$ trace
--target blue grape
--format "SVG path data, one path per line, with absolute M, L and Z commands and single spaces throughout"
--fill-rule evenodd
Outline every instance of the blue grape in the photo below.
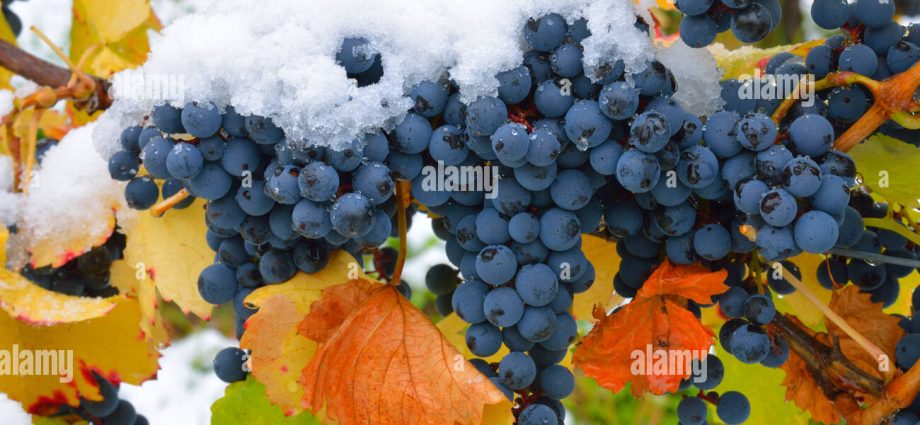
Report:
M 112 179 L 119 181 L 129 181 L 136 176 L 140 167 L 140 162 L 136 154 L 128 151 L 118 151 L 108 160 L 108 170 Z
M 727 424 L 732 425 L 740 424 L 746 421 L 750 414 L 750 403 L 744 395 L 736 391 L 725 391 L 719 398 L 716 408 L 717 414 L 720 419 Z
M 826 212 L 835 217 L 839 216 L 844 210 L 849 203 L 850 195 L 848 187 L 845 181 L 839 177 L 834 175 L 823 175 L 821 178 L 821 185 L 817 192 L 810 198 L 812 208 Z
M 474 355 L 481 357 L 488 357 L 495 354 L 501 346 L 502 342 L 502 337 L 501 332 L 498 328 L 487 322 L 472 324 L 467 330 L 465 339 L 467 346 Z
M 557 175 L 557 166 L 555 162 L 547 166 L 536 166 L 528 163 L 515 169 L 514 176 L 518 184 L 525 189 L 532 191 L 541 191 L 550 187 L 556 179 Z
M 576 215 L 570 212 L 557 208 L 551 208 L 544 213 L 540 220 L 540 241 L 548 248 L 555 251 L 564 251 L 575 246 L 579 242 L 581 225 Z
M 733 10 L 732 15 L 731 29 L 736 38 L 745 43 L 753 43 L 762 40 L 769 32 L 773 23 L 774 18 L 767 7 L 759 3 L 752 3 L 745 8 Z
M 591 198 L 593 192 L 587 176 L 578 170 L 568 169 L 559 173 L 557 178 L 551 187 L 551 195 L 555 204 L 561 208 L 572 211 L 578 210 L 586 205 Z
M 847 22 L 853 12 L 849 3 L 845 0 L 815 0 L 811 7 L 811 15 L 816 24 L 822 28 L 830 30 L 835 30 L 839 28 Z
M 719 305 L 723 313 L 730 318 L 737 318 L 742 316 L 744 312 L 744 307 L 745 301 L 751 296 L 742 287 L 734 286 L 719 297 Z
M 739 141 L 744 148 L 753 151 L 761 151 L 766 149 L 773 144 L 777 134 L 776 126 L 768 116 L 760 113 L 746 115 L 742 120 L 738 122 L 736 129 Z
M 282 129 L 273 123 L 270 118 L 253 115 L 245 117 L 245 127 L 250 139 L 260 145 L 273 145 L 281 142 L 284 138 L 284 133 Z
M 290 251 L 274 249 L 271 249 L 262 255 L 259 261 L 259 270 L 266 284 L 272 284 L 284 282 L 293 277 L 297 270 Z
M 818 165 L 809 157 L 802 156 L 793 159 L 787 163 L 782 171 L 782 182 L 785 189 L 794 196 L 801 198 L 810 196 L 817 192 L 821 185 L 821 171 Z
M 372 203 L 366 196 L 356 193 L 348 193 L 337 199 L 330 209 L 329 216 L 333 229 L 343 236 L 354 237 L 363 236 L 372 230 L 375 220 Z
M 500 72 L 496 77 L 499 82 L 498 95 L 506 104 L 516 104 L 526 99 L 529 94 L 533 84 L 531 74 L 528 68 L 524 66 L 520 66 L 511 70 Z
M 643 222 L 642 212 L 638 205 L 630 201 L 619 201 L 609 205 L 605 215 L 608 232 L 615 236 L 622 237 L 636 234 L 641 229 Z
M 670 73 L 664 65 L 657 61 L 651 61 L 646 64 L 646 68 L 642 71 L 633 75 L 633 80 L 637 89 L 642 96 L 653 97 L 661 94 L 665 86 L 669 83 L 669 79 L 673 78 Z
M 220 137 L 215 136 L 199 140 L 198 148 L 204 160 L 209 161 L 219 161 L 225 152 L 226 144 Z
M 693 247 L 693 232 L 689 232 L 677 237 L 669 237 L 666 242 L 666 253 L 669 259 L 672 263 L 686 265 L 695 263 L 698 259 Z
M 850 281 L 864 291 L 871 291 L 877 289 L 883 285 L 887 276 L 887 269 L 883 266 L 871 265 L 861 260 L 854 260 L 850 261 L 847 267 L 847 275 Z
M 601 112 L 611 119 L 618 120 L 624 120 L 630 117 L 637 111 L 639 103 L 639 93 L 633 86 L 623 82 L 611 82 L 602 89 L 598 98 Z
M 459 282 L 458 271 L 446 264 L 436 264 L 427 270 L 425 277 L 425 283 L 428 289 L 436 295 L 448 295 L 454 292 Z
M 702 399 L 695 397 L 688 397 L 680 400 L 677 409 L 677 415 L 680 422 L 685 425 L 702 425 L 706 423 L 707 411 L 706 404 Z
M 372 51 L 368 40 L 363 37 L 348 37 L 343 40 L 341 45 L 336 54 L 336 61 L 343 66 L 348 73 L 353 74 L 358 74 L 369 70 L 372 66 L 378 54 Z
M 558 281 L 555 274 L 551 268 L 544 264 L 533 264 L 522 267 L 515 279 L 515 288 L 522 300 L 527 304 L 533 306 L 542 306 L 550 304 L 556 297 L 559 288 Z
M 217 259 L 219 259 L 220 263 L 228 266 L 232 268 L 237 268 L 243 264 L 250 261 L 250 257 L 244 247 L 244 241 L 240 238 L 237 237 L 233 238 L 229 238 L 222 241 L 217 252 Z
M 822 253 L 828 251 L 837 243 L 838 235 L 838 226 L 834 218 L 822 211 L 809 211 L 800 217 L 797 221 L 794 228 L 794 236 L 797 244 L 803 251 L 811 253 Z
M 324 206 L 305 199 L 298 202 L 294 207 L 291 213 L 292 224 L 294 231 L 307 238 L 312 239 L 318 239 L 323 237 L 332 230 L 332 225 L 328 209 Z
M 182 143 L 176 143 L 169 152 L 166 159 L 166 166 L 169 173 L 172 177 L 183 179 L 188 179 L 197 176 L 202 169 L 204 160 L 200 152 L 196 146 L 184 142 Z
M 895 353 L 898 366 L 904 370 L 910 369 L 920 358 L 920 334 L 914 333 L 910 333 L 901 338 L 898 342 Z
M 166 162 L 167 162 L 167 157 L 173 147 L 173 143 L 161 137 L 157 136 L 150 139 L 144 147 L 140 156 L 144 166 L 152 177 L 163 179 L 170 177 Z
M 363 158 L 363 149 L 359 141 L 353 141 L 339 149 L 326 149 L 326 156 L 327 162 L 338 171 L 343 172 L 349 172 L 355 170 L 361 165 Z M 426 140 L 426 146 L 428 141 Z
M 225 112 L 222 116 L 222 120 L 221 127 L 232 137 L 246 137 L 245 121 L 244 117 L 237 112 L 234 107 L 228 105 L 225 110 Z
M 558 75 L 565 78 L 573 78 L 583 73 L 582 62 L 582 58 L 583 54 L 580 45 L 567 43 L 560 46 L 554 50 L 550 58 L 550 63 L 552 71 Z
M 475 264 L 476 275 L 485 282 L 495 286 L 504 284 L 513 278 L 517 269 L 517 262 L 513 251 L 509 248 L 503 245 L 490 245 L 483 248 L 476 257 Z
M 450 125 L 444 125 L 436 129 L 432 134 L 428 148 L 429 153 L 435 161 L 441 161 L 447 166 L 453 166 L 461 164 L 467 158 L 469 151 L 462 131 L 457 127 Z
M 760 202 L 760 213 L 766 223 L 772 226 L 779 227 L 785 226 L 791 223 L 794 219 L 798 210 L 795 197 L 787 191 L 782 189 L 774 189 L 766 192 Z
M 213 200 L 221 198 L 229 192 L 233 183 L 233 179 L 218 162 L 205 162 L 197 176 L 189 179 L 188 184 L 189 191 L 195 196 L 208 200 Z
M 530 135 L 530 146 L 526 156 L 528 162 L 534 165 L 543 167 L 548 166 L 554 162 L 559 155 L 561 146 L 557 137 L 552 131 L 545 129 L 535 129 Z
M 533 342 L 528 340 L 521 335 L 516 326 L 502 328 L 503 343 L 513 352 L 518 352 L 530 350 L 534 346 Z
M 512 215 L 523 211 L 528 208 L 531 200 L 531 192 L 521 187 L 514 179 L 504 178 L 498 181 L 498 185 L 494 190 L 498 191 L 492 202 L 496 209 L 501 213 L 505 215 Z
M 589 159 L 592 169 L 605 176 L 615 175 L 617 163 L 623 152 L 622 146 L 614 140 L 609 140 L 591 150 L 590 151 Z
M 755 157 L 753 153 L 747 151 L 727 159 L 722 165 L 722 177 L 728 184 L 731 188 L 735 188 L 739 181 L 755 176 Z
M 781 260 L 796 254 L 797 250 L 794 239 L 793 232 L 787 227 L 776 227 L 765 225 L 757 232 L 756 245 L 760 252 L 767 261 Z
M 890 48 L 887 54 L 887 63 L 888 67 L 892 73 L 901 73 L 907 70 L 920 60 L 920 47 L 913 43 L 905 41 L 901 41 L 894 46 Z
M 553 12 L 538 19 L 530 18 L 524 26 L 524 36 L 530 46 L 535 50 L 542 52 L 549 52 L 561 45 L 564 40 L 568 27 L 563 17 Z
M 529 136 L 526 127 L 521 124 L 515 123 L 501 125 L 491 137 L 491 142 L 492 148 L 500 161 L 505 164 L 515 163 L 525 158 L 527 154 L 529 146 Z
M 459 285 L 452 295 L 452 305 L 453 309 L 461 319 L 468 323 L 473 324 L 481 323 L 486 321 L 486 317 L 483 309 L 483 305 L 486 295 L 490 292 L 487 285 L 477 280 L 466 280 L 463 284 Z
M 637 149 L 631 149 L 624 152 L 620 157 L 617 163 L 617 180 L 629 191 L 635 193 L 642 193 L 647 192 L 653 189 L 657 183 L 661 173 L 659 162 L 655 156 L 642 152 Z
M 575 384 L 574 377 L 568 369 L 559 365 L 552 365 L 540 371 L 539 378 L 539 384 L 545 395 L 553 399 L 560 400 L 568 396 L 573 392 Z
M 814 74 L 816 79 L 824 78 L 827 74 L 831 72 L 834 52 L 831 48 L 825 45 L 819 45 L 810 50 L 806 57 L 806 67 L 811 74 Z M 846 5 L 846 0 L 829 0 L 831 1 L 842 2 Z M 818 3 L 817 0 L 813 5 Z
M 316 273 L 322 270 L 328 264 L 329 258 L 329 250 L 324 242 L 309 240 L 296 243 L 291 251 L 292 259 L 296 268 L 305 273 Z
M 123 150 L 136 154 L 140 152 L 141 148 L 139 141 L 140 135 L 142 131 L 141 127 L 137 126 L 130 126 L 125 128 L 120 135 L 119 140 Z
M 278 166 L 271 170 L 267 170 L 266 184 L 264 187 L 265 194 L 280 204 L 291 205 L 296 204 L 301 198 L 299 186 L 299 178 L 301 171 L 299 167 L 293 165 L 283 166 Z
M 684 16 L 681 21 L 679 29 L 681 38 L 688 46 L 695 48 L 699 48 L 707 46 L 712 43 L 719 31 L 717 22 L 712 18 L 706 15 L 700 15 L 696 16 Z
M 529 386 L 536 378 L 537 369 L 533 361 L 527 354 L 520 352 L 511 352 L 502 359 L 499 364 L 498 376 L 500 377 L 505 385 L 514 390 L 521 390 Z
M 226 229 L 238 229 L 247 215 L 240 207 L 233 196 L 229 194 L 219 199 L 209 202 L 207 207 L 206 214 L 207 218 L 214 224 Z
M 570 108 L 574 102 L 570 81 L 565 79 L 555 80 L 550 79 L 539 83 L 534 94 L 534 103 L 536 107 L 544 117 L 551 118 L 562 117 Z
M 862 116 L 868 108 L 869 99 L 864 91 L 858 87 L 839 87 L 831 90 L 828 100 L 828 116 L 833 119 L 845 122 L 853 122 Z
M 526 307 L 520 319 L 517 323 L 517 328 L 521 335 L 529 341 L 537 343 L 542 342 L 551 337 L 555 330 L 557 325 L 557 314 L 549 307 Z
M 418 155 L 405 154 L 400 152 L 391 152 L 388 157 L 385 164 L 397 175 L 405 179 L 411 180 L 416 178 L 422 171 L 424 165 L 422 157 Z
M 185 133 L 185 129 L 182 125 L 180 110 L 168 104 L 165 104 L 154 107 L 151 117 L 154 124 L 159 130 L 165 133 L 170 134 Z
M 703 188 L 709 185 L 719 177 L 719 165 L 718 160 L 709 148 L 702 146 L 694 146 L 682 151 L 677 166 L 677 175 L 681 183 L 690 188 L 697 189 Z
M 769 338 L 763 330 L 753 325 L 746 324 L 741 326 L 731 334 L 730 343 L 731 351 L 741 362 L 749 364 L 757 363 L 764 359 L 768 353 L 771 346 Z
M 396 126 L 395 132 L 396 136 L 396 146 L 399 151 L 408 154 L 417 154 L 422 152 L 429 145 L 432 135 L 432 131 L 431 126 L 427 119 L 418 114 L 410 113 Z
M 789 132 L 790 139 L 797 151 L 805 155 L 816 157 L 823 155 L 831 149 L 835 136 L 833 127 L 827 119 L 819 115 L 807 114 L 796 119 L 790 127 Z
M 214 264 L 204 269 L 200 274 L 197 283 L 199 293 L 205 301 L 211 304 L 219 305 L 231 301 L 236 294 L 238 288 L 235 271 L 223 264 Z
M 162 198 L 165 200 L 179 192 L 181 190 L 185 188 L 185 184 L 183 181 L 176 179 L 169 179 L 164 181 L 161 188 Z M 188 207 L 194 202 L 195 198 L 194 196 L 189 196 L 172 207 L 176 209 L 183 209 Z
M 502 244 L 506 242 L 510 239 L 509 228 L 509 222 L 503 218 L 497 210 L 493 209 L 486 209 L 479 213 L 475 219 L 475 224 L 476 234 L 479 240 L 486 244 Z
M 738 139 L 737 127 L 740 119 L 737 113 L 730 111 L 720 111 L 711 115 L 708 119 L 703 137 L 704 142 L 713 152 L 718 158 L 732 158 L 744 149 Z
M 886 0 L 857 0 L 855 7 L 855 16 L 864 24 L 869 28 L 878 28 L 884 26 L 890 22 L 894 16 L 895 12 L 895 6 L 894 2 Z
M 500 287 L 494 289 L 487 294 L 484 300 L 483 309 L 485 315 L 488 321 L 496 326 L 501 327 L 513 326 L 519 322 L 524 312 L 524 304 L 514 289 L 507 287 Z
M 507 121 L 508 113 L 506 105 L 500 99 L 490 96 L 478 97 L 467 108 L 466 123 L 468 131 L 474 136 L 485 137 L 491 136 L 499 127 Z
M 744 304 L 744 314 L 747 319 L 756 324 L 763 325 L 770 323 L 775 317 L 776 313 L 776 309 L 771 299 L 767 295 L 755 294 L 747 299 Z
M 849 279 L 847 275 L 847 268 L 845 263 L 839 259 L 834 257 L 830 257 L 819 264 L 816 275 L 819 282 L 822 286 L 828 289 L 833 289 L 837 285 L 845 285 Z
M 655 111 L 646 111 L 635 119 L 632 123 L 630 129 L 630 144 L 639 150 L 646 153 L 654 153 L 660 151 L 669 141 L 671 134 L 671 126 L 667 118 L 659 112 Z
M 794 158 L 792 154 L 784 145 L 773 145 L 767 149 L 756 154 L 754 164 L 758 178 L 761 180 L 769 182 L 778 182 L 783 174 L 784 167 Z
M 559 422 L 559 418 L 553 409 L 544 404 L 534 403 L 522 410 L 518 418 L 518 425 L 540 425 L 555 424 Z
M 410 92 L 410 97 L 413 101 L 413 110 L 417 113 L 425 117 L 430 118 L 441 114 L 447 102 L 448 97 L 448 93 L 445 87 L 437 82 L 427 81 L 422 81 L 414 86 Z
M 237 138 L 227 142 L 224 154 L 221 158 L 221 164 L 228 173 L 237 177 L 243 177 L 246 172 L 255 172 L 259 167 L 262 157 L 256 144 L 249 139 Z
M 656 223 L 663 233 L 668 236 L 673 237 L 679 236 L 685 234 L 691 230 L 696 220 L 696 211 L 692 205 L 688 202 L 684 202 L 675 206 L 656 209 L 654 217 Z
M 156 203 L 159 193 L 158 187 L 154 181 L 146 176 L 141 177 L 134 177 L 128 183 L 125 188 L 125 199 L 128 206 L 134 209 L 141 210 L 146 210 Z
M 311 161 L 302 167 L 297 179 L 299 191 L 300 195 L 309 200 L 317 202 L 323 202 L 334 198 L 339 186 L 340 182 L 338 173 L 330 166 L 320 161 Z
M 874 51 L 864 44 L 855 44 L 846 48 L 839 56 L 839 71 L 850 71 L 869 76 L 873 75 L 876 71 L 878 67 L 878 60 Z
M 212 103 L 208 102 L 200 103 L 190 102 L 185 105 L 180 114 L 181 123 L 188 133 L 199 138 L 206 138 L 214 135 L 221 129 L 222 119 L 218 110 Z
M 708 260 L 717 260 L 723 258 L 729 253 L 731 246 L 731 237 L 728 231 L 722 226 L 718 224 L 709 224 L 697 230 L 694 234 L 693 246 L 699 256 Z
M 565 350 L 568 346 L 572 344 L 577 336 L 577 325 L 573 317 L 567 312 L 563 312 L 556 315 L 556 324 L 555 329 L 551 336 L 545 340 L 541 342 L 541 345 L 550 350 Z
M 525 244 L 533 242 L 539 238 L 540 230 L 540 221 L 535 215 L 528 212 L 521 212 L 512 216 L 508 223 L 508 232 L 510 236 L 514 241 Z
M 394 191 L 394 183 L 389 174 L 390 170 L 384 165 L 378 162 L 370 162 L 360 166 L 355 173 L 352 182 L 353 190 L 365 196 L 375 205 L 380 205 L 391 197 Z

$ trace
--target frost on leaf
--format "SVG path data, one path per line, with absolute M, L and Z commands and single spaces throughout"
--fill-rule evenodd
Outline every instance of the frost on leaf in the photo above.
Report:
M 17 320 L 4 312 L 0 312 L 0 348 L 9 349 L 16 345 L 20 353 L 31 352 L 36 357 L 41 350 L 51 350 L 42 353 L 55 353 L 58 359 L 58 373 L 62 368 L 66 373 L 70 363 L 73 367 L 69 377 L 49 373 L 40 376 L 35 374 L 38 363 L 33 363 L 31 372 L 20 362 L 19 373 L 14 375 L 9 371 L 0 374 L 0 392 L 5 392 L 13 399 L 22 403 L 30 413 L 55 413 L 61 404 L 78 405 L 80 396 L 93 400 L 101 399 L 96 382 L 91 372 L 96 372 L 111 381 L 129 383 L 137 385 L 156 376 L 159 355 L 155 347 L 142 336 L 137 326 L 140 319 L 140 310 L 136 300 L 120 298 L 113 309 L 104 316 L 72 323 L 64 323 L 51 326 L 37 326 Z M 60 367 L 62 359 L 65 367 Z
M 595 313 L 599 321 L 588 335 L 579 343 L 573 358 L 574 365 L 607 389 L 617 392 L 630 382 L 633 395 L 640 396 L 648 392 L 659 394 L 677 391 L 681 380 L 690 376 L 689 360 L 703 358 L 714 340 L 714 333 L 686 308 L 687 298 L 702 303 L 709 303 L 712 296 L 724 292 L 727 288 L 723 283 L 726 271 L 712 272 L 700 266 L 675 266 L 666 260 L 649 278 L 630 303 L 609 315 L 599 308 Z M 659 369 L 646 357 L 662 349 L 668 356 L 677 353 L 687 356 L 680 368 Z
M 324 288 L 346 281 L 345 277 L 350 270 L 359 270 L 353 257 L 340 250 L 332 254 L 329 264 L 321 272 L 314 274 L 299 273 L 283 284 L 265 286 L 252 293 L 246 300 L 247 307 L 259 309 L 246 323 L 246 331 L 241 340 L 241 348 L 250 349 L 252 373 L 256 380 L 266 386 L 265 393 L 269 400 L 289 415 L 304 411 L 301 401 L 304 393 L 300 383 L 301 372 L 313 356 L 317 343 L 298 332 L 301 322 L 311 310 L 311 305 L 321 298 Z
M 426 425 L 481 424 L 485 406 L 505 401 L 504 396 L 488 379 L 467 362 L 427 317 L 413 306 L 391 286 L 370 286 L 353 281 L 324 291 L 323 298 L 314 304 L 300 329 L 334 324 L 341 320 L 334 332 L 328 334 L 303 372 L 304 401 L 312 412 L 324 411 L 326 416 L 341 425 L 376 423 L 384 424 L 407 423 Z M 367 298 L 356 305 L 356 293 L 366 292 Z M 353 310 L 346 312 L 342 308 L 351 305 Z M 342 286 L 354 286 L 355 290 L 346 289 Z
M 160 295 L 167 301 L 173 301 L 186 313 L 192 313 L 203 318 L 209 318 L 213 306 L 200 297 L 197 287 L 198 274 L 205 268 L 213 263 L 213 252 L 208 246 L 205 238 L 206 228 L 204 217 L 204 201 L 197 201 L 186 209 L 172 210 L 159 219 L 147 214 L 139 214 L 136 224 L 127 230 L 129 235 L 125 252 L 125 262 L 137 271 L 146 274 L 146 278 L 138 285 L 144 285 L 148 278 L 155 283 Z
M 883 351 L 890 359 L 889 367 L 893 370 L 895 348 L 899 339 L 905 334 L 898 324 L 899 319 L 884 312 L 880 303 L 873 303 L 869 294 L 861 292 L 857 287 L 850 285 L 834 292 L 829 306 L 854 329 Z M 815 420 L 827 423 L 835 423 L 841 419 L 838 413 L 841 409 L 835 408 L 835 401 L 828 398 L 821 384 L 814 376 L 825 372 L 810 369 L 806 363 L 795 351 L 791 351 L 789 358 L 782 367 L 786 375 L 783 384 L 786 388 L 786 399 L 794 402 L 798 407 L 808 411 Z M 879 363 L 833 322 L 827 321 L 827 332 L 815 332 L 802 325 L 815 339 L 829 346 L 836 340 L 845 359 L 867 374 L 885 380 L 884 374 L 879 371 Z M 875 395 L 867 393 L 857 393 L 861 400 L 869 404 L 873 403 L 878 399 Z M 793 322 L 800 323 L 795 318 L 787 316 Z M 854 391 L 855 386 L 848 391 Z

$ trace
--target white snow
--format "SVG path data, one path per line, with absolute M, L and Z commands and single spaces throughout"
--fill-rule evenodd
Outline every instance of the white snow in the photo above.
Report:
M 3 89 L 5 90 L 0 90 L 0 116 L 4 116 L 10 113 L 14 108 L 13 102 L 14 98 L 14 95 L 12 91 Z
M 695 49 L 688 46 L 679 39 L 669 46 L 658 50 L 657 59 L 673 73 L 677 82 L 678 89 L 673 98 L 677 103 L 691 113 L 698 116 L 707 116 L 719 110 L 724 104 L 721 95 L 721 88 L 719 83 L 723 74 L 710 50 L 706 49 Z
M 110 179 L 106 162 L 93 148 L 91 136 L 94 123 L 72 130 L 45 154 L 41 165 L 30 182 L 27 199 L 22 210 L 20 228 L 28 234 L 29 245 L 33 246 L 40 241 L 53 241 L 60 246 L 66 246 L 69 242 L 79 240 L 97 240 L 108 234 L 108 219 L 114 207 L 120 212 L 129 210 L 124 203 L 123 190 L 124 184 Z M 87 251 L 92 246 L 86 246 Z
M 525 45 L 521 32 L 527 18 L 557 11 L 570 21 L 587 15 L 592 36 L 584 41 L 585 63 L 589 68 L 602 60 L 623 59 L 629 71 L 640 71 L 653 54 L 650 38 L 634 27 L 637 6 L 626 0 L 526 0 L 445 2 L 436 0 L 331 0 L 262 2 L 255 8 L 248 0 L 227 0 L 214 3 L 200 12 L 176 20 L 153 43 L 149 61 L 140 68 L 117 75 L 114 81 L 116 106 L 107 111 L 94 136 L 101 152 L 107 156 L 116 149 L 117 131 L 124 123 L 137 123 L 154 104 L 167 101 L 178 106 L 189 100 L 211 101 L 221 106 L 231 104 L 241 113 L 269 116 L 285 129 L 290 141 L 333 146 L 349 141 L 365 129 L 391 126 L 411 105 L 406 93 L 415 83 L 427 79 L 438 79 L 446 70 L 468 100 L 497 92 L 496 73 L 520 65 Z M 384 76 L 378 84 L 359 88 L 334 61 L 335 54 L 344 36 L 365 36 L 383 57 Z M 127 91 L 140 76 L 169 80 L 174 87 L 152 96 L 138 96 Z
M 217 352 L 228 346 L 238 346 L 238 341 L 226 337 L 212 329 L 206 329 L 175 342 L 169 347 L 161 351 L 160 368 L 156 380 L 148 381 L 139 386 L 124 384 L 120 387 L 119 396 L 131 402 L 139 413 L 145 416 L 151 424 L 171 424 L 204 425 L 210 424 L 210 405 L 223 396 L 226 384 L 218 379 L 212 370 L 212 361 Z
M 4 425 L 31 425 L 32 423 L 31 415 L 24 411 L 22 406 L 19 402 L 12 400 L 4 393 L 0 392 L 0 418 L 3 418 Z

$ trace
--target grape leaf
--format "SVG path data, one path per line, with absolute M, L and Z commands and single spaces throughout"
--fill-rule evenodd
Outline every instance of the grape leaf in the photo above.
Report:
M 366 278 L 353 258 L 346 252 L 339 250 L 332 253 L 329 264 L 317 274 L 299 273 L 283 284 L 266 286 L 258 289 L 245 299 L 247 307 L 259 309 L 246 323 L 246 330 L 241 341 L 241 347 L 251 350 L 252 376 L 266 387 L 266 394 L 269 400 L 287 414 L 296 414 L 305 410 L 302 404 L 303 390 L 299 383 L 301 372 L 312 357 L 316 349 L 316 342 L 298 333 L 299 324 L 310 311 L 311 304 L 320 299 L 324 288 L 334 285 L 349 273 L 357 271 L 359 278 Z
M 823 330 L 823 315 L 801 292 L 797 291 L 791 294 L 773 297 L 778 311 L 795 314 L 798 319 L 812 329 Z M 801 254 L 789 260 L 798 267 L 802 275 L 801 282 L 822 302 L 826 305 L 830 300 L 832 292 L 821 286 L 817 279 L 817 270 L 824 258 L 820 255 L 810 254 Z M 772 274 L 772 269 L 764 271 Z M 766 275 L 762 280 L 766 284 Z
M 110 268 L 110 284 L 119 289 L 120 293 L 137 299 L 141 313 L 140 329 L 148 340 L 155 344 L 168 343 L 169 335 L 158 308 L 159 301 L 154 283 L 147 279 L 137 279 L 138 271 L 133 268 L 125 260 L 116 260 Z
M 833 292 L 829 307 L 834 311 L 852 327 L 889 356 L 893 369 L 895 346 L 905 332 L 898 326 L 899 319 L 883 312 L 881 304 L 872 302 L 869 294 L 860 292 L 855 286 L 850 285 Z M 831 424 L 841 419 L 833 401 L 827 397 L 801 357 L 793 351 L 782 368 L 787 374 L 782 384 L 787 388 L 786 399 L 791 400 L 799 407 L 808 411 L 815 420 Z M 826 321 L 827 332 L 815 332 L 808 329 L 816 339 L 827 344 L 836 339 L 844 356 L 857 367 L 867 373 L 882 379 L 886 378 L 879 370 L 878 360 L 869 355 L 848 335 L 832 322 Z M 856 394 L 861 400 L 870 404 L 877 399 L 873 394 Z
M 729 49 L 718 43 L 710 45 L 708 48 L 715 58 L 718 65 L 723 71 L 723 79 L 737 79 L 743 77 L 751 78 L 755 70 L 759 68 L 762 72 L 767 61 L 778 53 L 789 52 L 804 58 L 810 49 L 823 43 L 825 39 L 818 39 L 799 44 L 778 46 L 765 49 L 744 45 Z
M 663 350 L 669 354 L 679 353 L 687 356 L 686 360 L 699 358 L 712 344 L 715 334 L 698 320 L 686 307 L 687 298 L 703 303 L 710 303 L 711 296 L 724 292 L 727 288 L 723 282 L 726 276 L 726 271 L 712 272 L 700 266 L 675 266 L 666 260 L 647 280 L 632 302 L 606 316 L 603 310 L 597 309 L 594 315 L 600 320 L 589 334 L 583 338 L 576 349 L 573 361 L 574 365 L 605 388 L 618 392 L 629 382 L 633 395 L 640 396 L 648 392 L 659 394 L 677 391 L 681 380 L 689 376 L 687 365 L 665 371 L 655 370 L 650 373 L 641 373 L 634 371 L 635 360 L 643 358 L 647 353 Z
M 4 14 L 4 16 L 0 16 L 0 39 L 17 46 L 17 40 L 10 27 Z M 10 84 L 10 80 L 13 74 L 11 71 L 4 67 L 0 67 L 0 89 L 8 89 L 12 90 L 13 88 Z
M 920 177 L 916 164 L 920 163 L 920 147 L 880 134 L 871 137 L 866 141 L 857 145 L 848 152 L 857 165 L 857 170 L 863 179 L 863 183 L 871 188 L 874 194 L 879 195 L 890 202 L 896 202 L 907 208 L 915 208 L 920 207 L 917 194 L 917 187 L 920 187 Z
M 588 291 L 575 296 L 573 302 L 572 313 L 575 318 L 583 320 L 590 320 L 596 305 L 600 305 L 606 310 L 620 303 L 623 299 L 613 291 L 613 279 L 620 267 L 620 258 L 616 251 L 615 244 L 599 237 L 584 234 L 582 238 L 582 250 L 595 269 L 595 282 Z
M 783 371 L 778 368 L 771 368 L 758 364 L 744 364 L 729 353 L 722 350 L 721 346 L 716 344 L 716 354 L 722 362 L 725 371 L 723 380 L 716 389 L 720 394 L 729 391 L 738 391 L 746 395 L 751 405 L 751 413 L 746 423 L 757 424 L 764 424 L 775 423 L 777 418 L 783 418 L 783 423 L 790 425 L 809 425 L 808 415 L 793 404 L 785 401 L 784 390 L 782 384 L 784 377 Z
M 72 354 L 72 382 L 61 382 L 61 377 L 56 374 L 17 376 L 7 373 L 0 373 L 0 392 L 5 392 L 13 399 L 20 402 L 30 413 L 47 414 L 55 412 L 61 404 L 78 405 L 80 396 L 94 400 L 102 399 L 96 383 L 90 372 L 95 371 L 110 380 L 138 385 L 156 375 L 159 355 L 154 346 L 142 337 L 137 326 L 140 319 L 140 310 L 135 299 L 117 298 L 117 305 L 104 316 L 72 323 L 64 323 L 51 326 L 37 326 L 16 320 L 5 312 L 0 312 L 0 348 L 7 350 L 19 349 L 20 353 L 30 350 L 37 359 L 39 353 L 35 350 L 66 350 Z
M 314 413 L 323 410 L 326 416 L 340 425 L 373 423 L 454 424 L 474 425 L 482 423 L 484 406 L 506 400 L 501 392 L 484 376 L 477 371 L 443 336 L 433 324 L 392 286 L 365 286 L 368 290 L 368 298 L 354 309 L 320 345 L 315 355 L 304 370 L 301 382 L 305 391 L 304 401 Z M 334 298 L 351 293 L 335 286 L 324 290 L 323 298 L 311 307 L 312 312 L 304 319 L 301 329 L 330 324 L 342 318 L 339 310 L 326 304 L 347 305 L 351 302 Z M 323 311 L 332 313 L 330 318 L 318 317 Z M 354 280 L 343 285 L 357 286 Z
M 20 321 L 39 326 L 43 326 L 88 320 L 104 316 L 117 306 L 119 297 L 99 298 L 94 298 L 71 296 L 50 291 L 35 284 L 18 274 L 0 267 L 0 306 L 9 315 Z
M 262 425 L 318 425 L 322 423 L 309 413 L 301 413 L 293 416 L 287 415 L 278 407 L 273 405 L 266 396 L 266 387 L 251 376 L 244 381 L 233 383 L 227 386 L 224 396 L 216 401 L 211 407 L 213 424 Z
M 205 319 L 209 318 L 213 306 L 202 299 L 197 289 L 197 280 L 199 273 L 213 262 L 213 252 L 208 246 L 205 238 L 206 228 L 204 217 L 204 201 L 198 200 L 186 209 L 171 210 L 164 217 L 157 218 L 145 213 L 139 214 L 137 221 L 128 231 L 129 235 L 125 252 L 125 262 L 135 269 L 139 268 L 147 271 L 147 277 L 153 280 L 160 295 L 167 301 L 174 301 L 186 314 L 192 313 Z
M 149 0 L 122 0 L 115 2 L 104 0 L 75 0 L 73 6 L 73 25 L 71 31 L 71 56 L 76 63 L 91 46 L 99 47 L 85 63 L 83 71 L 106 78 L 119 71 L 139 65 L 143 63 L 149 50 L 148 30 L 159 30 L 161 26 L 152 11 Z

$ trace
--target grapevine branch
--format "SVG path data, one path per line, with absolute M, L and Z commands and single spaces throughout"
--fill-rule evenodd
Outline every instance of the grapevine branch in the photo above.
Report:
M 914 94 L 920 86 L 920 61 L 906 71 L 884 81 L 880 82 L 853 72 L 843 72 L 831 73 L 823 79 L 813 83 L 809 82 L 804 83 L 812 87 L 814 92 L 834 87 L 858 84 L 866 88 L 873 96 L 873 104 L 867 112 L 841 135 L 834 144 L 836 149 L 846 152 L 867 138 L 889 119 L 908 129 L 920 129 L 920 116 L 912 115 L 920 110 L 920 105 L 914 98 Z M 780 123 L 799 99 L 794 95 L 802 91 L 799 87 L 777 108 L 772 117 L 775 122 Z
M 407 233 L 408 229 L 407 216 L 407 210 L 411 202 L 411 183 L 407 180 L 399 179 L 396 183 L 395 193 L 397 202 L 397 216 L 399 231 L 400 242 L 399 247 L 399 253 L 393 274 L 390 283 L 394 285 L 399 285 L 401 281 L 401 276 L 407 253 Z

